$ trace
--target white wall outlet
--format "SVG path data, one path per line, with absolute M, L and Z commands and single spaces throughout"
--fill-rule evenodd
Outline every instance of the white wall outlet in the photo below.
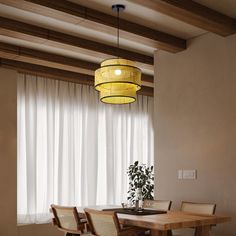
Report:
M 183 179 L 183 170 L 178 170 L 178 179 Z
M 196 179 L 197 178 L 197 174 L 196 170 L 183 170 L 183 179 Z

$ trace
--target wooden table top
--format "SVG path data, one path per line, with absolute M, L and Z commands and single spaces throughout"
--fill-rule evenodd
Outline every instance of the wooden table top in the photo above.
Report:
M 206 225 L 213 225 L 215 224 L 227 222 L 231 220 L 231 217 L 226 216 L 212 215 L 211 216 L 207 215 L 202 215 L 177 211 L 170 211 L 165 214 L 153 215 L 141 216 L 121 214 L 118 215 L 119 217 L 120 222 L 124 224 L 142 227 L 150 229 L 165 230 L 169 230 L 183 228 L 196 227 Z
M 118 216 L 120 223 L 132 226 L 136 226 L 156 230 L 168 230 L 184 228 L 204 226 L 217 224 L 231 221 L 231 217 L 219 215 L 207 215 L 190 213 L 178 211 L 169 211 L 165 214 L 153 215 L 144 215 L 146 216 L 140 215 L 118 214 Z M 87 208 L 97 209 L 96 210 L 112 209 L 114 210 L 120 206 L 91 206 Z M 82 213 L 83 209 L 78 207 L 78 211 Z

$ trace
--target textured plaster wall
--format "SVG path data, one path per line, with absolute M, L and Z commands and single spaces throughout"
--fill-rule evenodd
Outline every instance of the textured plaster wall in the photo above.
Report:
M 236 34 L 225 38 L 209 33 L 189 41 L 188 50 L 175 54 L 159 51 L 155 52 L 155 163 L 156 197 L 160 199 L 169 199 L 173 201 L 173 209 L 179 209 L 181 201 L 212 202 L 217 204 L 216 213 L 224 213 L 233 217 L 233 222 L 220 225 L 214 228 L 213 235 L 222 236 L 235 236 L 236 216 Z M 178 169 L 197 169 L 197 180 L 177 180 L 177 173 Z

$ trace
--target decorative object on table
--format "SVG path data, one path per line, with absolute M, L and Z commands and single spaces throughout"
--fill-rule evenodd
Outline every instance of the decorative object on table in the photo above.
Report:
M 141 70 L 134 65 L 136 64 L 132 61 L 120 58 L 113 58 L 105 60 L 101 63 L 101 67 L 95 71 L 95 89 L 100 91 L 100 100 L 105 103 L 116 104 L 125 104 L 135 102 L 136 98 L 136 91 L 141 90 Z M 125 5 L 117 4 L 112 6 L 112 9 L 117 12 L 117 47 L 119 50 L 119 13 L 125 9 Z
M 138 211 L 134 208 L 132 208 L 122 209 L 124 208 L 116 210 L 117 213 L 125 214 L 134 215 L 150 215 L 161 214 L 165 214 L 168 212 L 166 211 L 158 210 L 142 209 L 142 211 Z
M 143 207 L 143 199 L 142 192 L 142 188 L 137 188 L 135 191 L 135 209 L 138 211 L 142 211 Z
M 137 200 L 150 199 L 150 200 L 154 199 L 154 172 L 153 174 L 154 169 L 153 166 L 148 167 L 144 164 L 139 164 L 139 162 L 135 160 L 134 164 L 131 164 L 128 169 L 127 172 L 129 179 L 128 202 L 129 200 L 133 203 L 135 203 L 136 198 Z

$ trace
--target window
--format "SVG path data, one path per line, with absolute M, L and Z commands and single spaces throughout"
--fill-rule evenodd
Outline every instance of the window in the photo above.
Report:
M 81 206 L 100 204 L 120 204 L 126 197 L 128 181 L 126 172 L 128 165 L 139 159 L 140 163 L 153 164 L 153 128 L 152 124 L 153 106 L 153 97 L 139 96 L 137 102 L 130 105 L 106 105 L 101 103 L 98 98 L 98 94 L 93 87 L 48 79 L 29 75 L 19 74 L 18 83 L 18 191 L 18 210 L 18 223 L 35 223 L 46 222 L 50 217 L 48 213 L 50 204 L 75 205 Z

